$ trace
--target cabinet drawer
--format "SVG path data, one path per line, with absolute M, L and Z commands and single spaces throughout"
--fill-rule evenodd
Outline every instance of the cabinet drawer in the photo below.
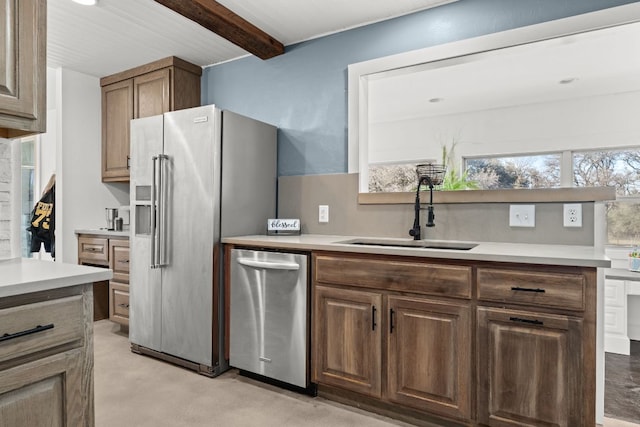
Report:
M 624 307 L 605 307 L 604 312 L 604 328 L 605 332 L 623 335 L 626 335 L 627 329 L 627 318 Z
M 315 280 L 320 283 L 339 284 L 389 290 L 414 292 L 415 293 L 453 297 L 466 298 L 471 298 L 472 268 L 467 266 L 442 265 L 400 260 L 380 259 L 371 259 L 345 256 L 315 255 Z
M 83 300 L 81 295 L 29 304 L 0 310 L 0 362 L 23 356 L 50 348 L 77 342 L 76 348 L 81 346 L 84 332 Z
M 500 269 L 478 268 L 477 274 L 478 286 L 478 299 L 480 300 L 519 304 L 554 307 L 577 310 L 584 310 L 584 294 L 585 278 L 581 275 L 547 272 L 535 272 Z
M 129 240 L 117 240 L 111 239 L 109 242 L 109 266 L 113 271 L 113 280 L 124 283 L 129 283 L 129 269 L 130 259 Z
M 125 325 L 129 324 L 129 285 L 114 282 L 109 283 L 109 292 L 110 296 L 109 300 L 110 304 L 109 311 L 111 321 Z
M 104 238 L 87 237 L 81 236 L 78 239 L 78 258 L 80 262 L 93 263 L 103 265 L 108 265 L 109 258 L 108 249 L 108 239 Z

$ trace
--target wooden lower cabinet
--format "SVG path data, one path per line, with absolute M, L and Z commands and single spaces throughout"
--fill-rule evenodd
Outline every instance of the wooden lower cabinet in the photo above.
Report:
M 338 253 L 315 251 L 313 272 L 312 355 L 313 379 L 322 395 L 419 424 L 455 426 L 567 426 L 595 426 L 596 320 L 597 269 L 592 267 L 537 265 L 475 261 L 419 259 L 412 257 Z
M 478 420 L 482 425 L 499 426 L 577 426 L 587 425 L 583 417 L 583 356 L 582 352 L 583 320 L 574 317 L 524 311 L 479 307 L 477 316 L 478 326 L 478 378 Z
M 431 300 L 424 298 L 403 297 L 368 291 L 315 286 L 315 321 L 314 330 L 315 352 L 314 381 L 397 403 L 420 410 L 457 418 L 470 417 L 471 402 L 469 388 L 471 377 L 471 322 L 470 309 L 463 304 Z M 383 351 L 386 355 L 386 364 L 382 359 Z M 387 378 L 386 384 L 381 380 Z
M 315 325 L 314 330 L 315 352 L 314 381 L 345 388 L 370 396 L 381 397 L 381 327 L 379 318 L 382 307 L 382 297 L 381 293 L 316 286 L 314 296 Z
M 388 400 L 415 408 L 456 418 L 469 418 L 471 414 L 471 318 L 469 305 L 418 298 L 387 296 L 389 320 L 387 355 L 387 390 Z
M 0 386 L 0 426 L 49 426 L 53 427 L 74 426 L 80 426 L 84 424 L 83 413 L 83 407 L 80 390 L 82 390 L 82 352 L 80 348 L 34 361 L 2 372 L 2 382 Z
M 0 344 L 0 426 L 23 427 L 43 426 L 60 427 L 94 427 L 93 360 L 92 293 L 91 284 L 70 287 L 0 298 L 0 336 L 4 339 Z
M 129 239 L 123 239 L 117 240 L 109 239 L 109 265 L 113 272 L 113 278 L 109 283 L 109 319 L 124 326 L 129 326 L 129 280 L 130 256 Z

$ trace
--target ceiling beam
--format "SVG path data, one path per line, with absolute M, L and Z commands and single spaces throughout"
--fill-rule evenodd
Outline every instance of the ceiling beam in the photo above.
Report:
M 283 44 L 216 1 L 212 0 L 154 0 L 159 3 L 195 22 L 233 43 L 254 55 L 264 60 L 283 54 L 284 50 Z

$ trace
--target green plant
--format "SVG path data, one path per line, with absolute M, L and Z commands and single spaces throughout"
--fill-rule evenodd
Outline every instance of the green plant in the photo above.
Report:
M 478 183 L 468 177 L 468 171 L 461 172 L 460 174 L 455 166 L 454 152 L 457 141 L 454 140 L 451 145 L 451 149 L 449 151 L 445 145 L 442 146 L 442 162 L 447 168 L 444 176 L 442 185 L 439 187 L 443 190 L 451 191 L 475 189 L 479 188 Z

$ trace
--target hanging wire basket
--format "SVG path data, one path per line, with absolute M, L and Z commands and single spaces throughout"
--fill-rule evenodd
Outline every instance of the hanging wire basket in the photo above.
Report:
M 422 179 L 426 178 L 430 181 L 432 185 L 436 186 L 442 184 L 444 176 L 446 170 L 446 166 L 442 164 L 436 164 L 429 163 L 425 164 L 420 164 L 416 166 L 416 171 L 419 183 Z

